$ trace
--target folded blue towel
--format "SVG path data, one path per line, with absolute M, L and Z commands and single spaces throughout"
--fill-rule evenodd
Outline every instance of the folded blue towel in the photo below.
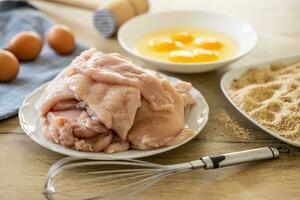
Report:
M 25 2 L 20 2 L 8 1 L 6 2 L 1 2 L 0 7 L 0 47 L 3 49 L 5 45 L 13 36 L 22 31 L 33 31 L 38 33 L 43 37 L 44 43 L 43 50 L 37 59 L 33 61 L 21 63 L 21 69 L 17 79 L 12 82 L 6 83 L 0 82 L 0 120 L 2 120 L 16 115 L 25 97 L 42 84 L 50 80 L 54 77 L 73 60 L 76 55 L 80 54 L 85 48 L 83 45 L 77 44 L 77 49 L 72 55 L 64 56 L 57 55 L 47 44 L 44 37 L 46 32 L 54 23 L 46 16 L 42 13 Z M 3 5 L 7 6 L 8 4 L 10 5 L 3 10 Z

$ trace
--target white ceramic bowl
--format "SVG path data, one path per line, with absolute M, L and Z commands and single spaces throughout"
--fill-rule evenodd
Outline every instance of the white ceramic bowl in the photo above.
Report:
M 186 73 L 195 73 L 211 71 L 226 65 L 244 56 L 254 48 L 257 42 L 257 35 L 254 29 L 248 24 L 238 19 L 218 14 L 201 11 L 173 11 L 169 12 L 153 13 L 141 15 L 130 20 L 121 27 L 118 33 L 118 38 L 119 42 L 124 49 L 136 58 L 141 59 L 145 64 L 150 66 L 153 68 L 171 72 Z M 139 54 L 133 49 L 139 39 L 148 33 L 158 30 L 176 27 L 189 27 L 202 28 L 215 31 L 226 34 L 235 40 L 239 45 L 239 51 L 233 58 L 213 62 L 201 63 L 175 63 L 159 61 Z

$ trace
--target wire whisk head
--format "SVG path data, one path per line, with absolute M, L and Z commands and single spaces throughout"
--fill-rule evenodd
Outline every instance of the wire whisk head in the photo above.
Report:
M 108 200 L 127 199 L 133 195 L 144 190 L 160 180 L 176 172 L 189 170 L 187 167 L 173 167 L 176 165 L 161 165 L 133 159 L 123 160 L 115 160 L 93 161 L 67 157 L 58 161 L 50 168 L 44 189 L 44 194 L 46 198 L 50 200 L 68 199 L 77 200 L 75 199 L 94 200 L 99 200 L 103 199 Z

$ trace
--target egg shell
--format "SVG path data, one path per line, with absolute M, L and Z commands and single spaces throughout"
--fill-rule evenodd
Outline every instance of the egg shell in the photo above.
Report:
M 56 53 L 63 55 L 67 54 L 71 54 L 75 49 L 76 48 L 76 44 L 74 36 L 72 32 L 67 26 L 59 25 L 54 25 L 46 34 L 46 38 L 49 45 Z
M 0 81 L 10 81 L 14 80 L 17 76 L 19 72 L 20 67 L 19 63 L 17 59 L 11 52 L 4 50 L 0 50 Z
M 30 32 L 24 31 L 14 36 L 8 43 L 6 47 L 6 49 L 13 53 L 18 59 L 20 61 L 30 61 L 36 59 L 39 55 L 42 49 L 43 43 L 41 36 L 34 32 Z

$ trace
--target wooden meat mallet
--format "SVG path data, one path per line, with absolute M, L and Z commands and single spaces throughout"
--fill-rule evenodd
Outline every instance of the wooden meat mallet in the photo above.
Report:
M 110 37 L 114 35 L 122 24 L 131 18 L 135 16 L 139 15 L 148 11 L 149 5 L 147 0 L 43 0 L 45 1 L 62 4 L 91 10 L 95 11 L 93 15 L 93 22 L 96 28 L 102 35 L 106 37 Z

